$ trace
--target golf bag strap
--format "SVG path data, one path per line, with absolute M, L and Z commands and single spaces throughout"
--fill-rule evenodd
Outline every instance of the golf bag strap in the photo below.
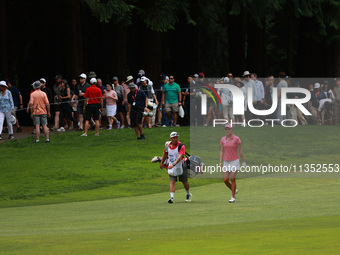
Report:
M 178 151 L 179 153 L 181 149 L 184 144 L 182 143 L 180 143 L 178 147 Z M 189 157 L 191 155 L 189 153 L 185 152 L 185 156 Z

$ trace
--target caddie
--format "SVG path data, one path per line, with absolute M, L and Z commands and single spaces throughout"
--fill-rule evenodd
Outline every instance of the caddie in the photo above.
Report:
M 188 181 L 188 177 L 187 170 L 183 170 L 183 166 L 182 165 L 185 154 L 185 145 L 181 143 L 178 139 L 179 135 L 175 132 L 170 133 L 170 142 L 165 142 L 165 147 L 162 158 L 160 164 L 160 168 L 162 169 L 166 166 L 164 165 L 166 158 L 168 161 L 168 172 L 170 180 L 170 187 L 169 185 L 170 193 L 170 198 L 167 203 L 174 203 L 175 185 L 178 178 L 180 182 L 182 182 L 187 194 L 186 195 L 186 202 L 191 202 L 191 198 L 190 187 Z

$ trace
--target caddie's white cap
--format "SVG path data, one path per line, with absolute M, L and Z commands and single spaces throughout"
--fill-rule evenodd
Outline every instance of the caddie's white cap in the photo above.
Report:
M 170 134 L 170 138 L 176 137 L 177 136 L 178 137 L 179 136 L 177 132 L 173 132 Z
M 320 88 L 320 84 L 319 83 L 315 83 L 314 86 L 315 89 Z

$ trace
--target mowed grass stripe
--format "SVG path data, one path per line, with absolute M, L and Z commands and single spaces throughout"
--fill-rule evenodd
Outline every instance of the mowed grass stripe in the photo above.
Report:
M 229 254 L 301 254 L 302 252 L 310 254 L 337 254 L 338 244 L 337 240 L 340 232 L 340 186 L 340 181 L 336 179 L 320 179 L 317 184 L 311 179 L 282 179 L 276 178 L 239 180 L 239 193 L 235 205 L 227 202 L 230 195 L 223 183 L 193 188 L 193 203 L 184 203 L 185 191 L 179 190 L 176 194 L 176 204 L 167 204 L 168 192 L 141 196 L 94 201 L 0 209 L 0 234 L 1 252 L 12 254 L 173 254 L 225 254 L 227 249 Z
M 340 216 L 327 216 L 298 219 L 252 222 L 242 224 L 238 223 L 232 223 L 188 228 L 181 226 L 172 229 L 148 231 L 132 231 L 103 233 L 77 234 L 6 237 L 1 238 L 2 249 L 0 253 L 8 254 L 115 254 L 230 254 L 338 254 L 338 236 L 340 229 Z
M 239 184 L 240 191 L 235 204 L 229 204 L 230 193 L 223 184 L 215 184 L 192 188 L 193 198 L 192 203 L 185 203 L 185 193 L 182 189 L 176 193 L 176 203 L 172 205 L 167 204 L 168 192 L 128 198 L 62 204 L 0 209 L 0 236 L 21 236 L 26 235 L 69 234 L 111 232 L 140 231 L 177 228 L 179 226 L 191 227 L 250 222 L 311 217 L 340 215 L 340 182 L 337 178 L 333 180 L 321 179 L 316 184 L 313 180 L 297 179 L 243 179 Z

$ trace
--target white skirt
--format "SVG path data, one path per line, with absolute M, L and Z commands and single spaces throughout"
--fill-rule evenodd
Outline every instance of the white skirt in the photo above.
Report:
M 109 117 L 114 116 L 116 115 L 117 105 L 106 105 L 107 115 Z
M 223 167 L 222 170 L 224 172 L 233 172 L 239 170 L 240 170 L 240 162 L 238 158 L 237 160 L 231 161 L 224 161 Z

